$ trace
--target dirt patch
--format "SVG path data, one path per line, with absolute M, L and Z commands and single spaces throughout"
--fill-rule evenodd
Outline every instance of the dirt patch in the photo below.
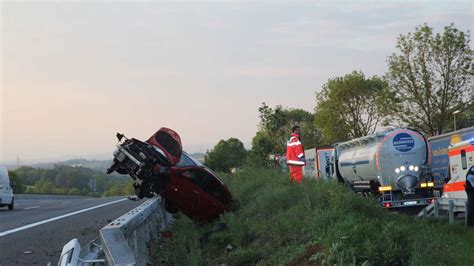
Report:
M 322 249 L 320 245 L 316 244 L 311 246 L 306 249 L 305 253 L 288 264 L 286 265 L 289 266 L 301 266 L 299 265 L 307 266 L 322 265 L 320 261 L 310 261 L 310 258 L 314 255 L 320 252 L 321 252 Z

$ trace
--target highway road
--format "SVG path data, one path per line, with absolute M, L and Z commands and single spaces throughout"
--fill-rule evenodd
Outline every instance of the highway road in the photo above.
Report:
M 6 208 L 0 208 L 0 266 L 19 265 L 56 265 L 58 261 L 62 248 L 67 242 L 74 238 L 78 238 L 82 246 L 99 237 L 99 229 L 120 216 L 144 202 L 144 200 L 137 202 L 131 201 L 122 197 L 94 198 L 78 196 L 46 195 L 38 195 L 16 194 L 15 199 L 15 209 L 10 211 Z

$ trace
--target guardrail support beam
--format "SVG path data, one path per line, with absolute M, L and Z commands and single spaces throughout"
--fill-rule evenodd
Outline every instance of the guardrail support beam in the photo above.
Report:
M 469 225 L 468 224 L 468 219 L 469 211 L 468 206 L 468 202 L 466 199 L 465 203 L 465 207 L 464 205 L 465 209 L 465 226 Z
M 449 206 L 448 204 L 449 208 L 448 210 L 449 216 L 449 224 L 453 224 L 454 222 L 454 202 L 453 200 L 449 200 Z
M 439 216 L 439 202 L 437 199 L 434 204 L 434 216 L 435 218 L 439 218 L 440 214 Z

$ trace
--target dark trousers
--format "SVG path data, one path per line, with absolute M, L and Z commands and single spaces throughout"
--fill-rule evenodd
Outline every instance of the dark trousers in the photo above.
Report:
M 467 192 L 467 226 L 474 226 L 474 191 L 469 191 L 471 192 Z

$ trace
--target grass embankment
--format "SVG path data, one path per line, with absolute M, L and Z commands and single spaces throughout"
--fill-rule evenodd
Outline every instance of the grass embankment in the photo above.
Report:
M 300 185 L 290 184 L 287 175 L 271 170 L 261 170 L 251 169 L 223 178 L 235 197 L 240 203 L 240 208 L 232 213 L 227 213 L 219 220 L 211 224 L 198 225 L 183 215 L 180 215 L 173 228 L 175 236 L 173 240 L 167 240 L 153 247 L 154 264 L 185 265 L 212 265 L 224 263 L 230 265 L 275 265 L 289 264 L 300 265 L 306 263 L 321 265 L 349 265 L 353 264 L 378 265 L 474 265 L 474 229 L 469 229 L 461 225 L 447 225 L 446 221 L 426 220 L 419 220 L 409 216 L 396 214 L 380 208 L 374 198 L 363 198 L 349 192 L 343 185 L 333 182 L 306 180 Z M 227 228 L 219 231 L 219 223 L 225 223 Z

